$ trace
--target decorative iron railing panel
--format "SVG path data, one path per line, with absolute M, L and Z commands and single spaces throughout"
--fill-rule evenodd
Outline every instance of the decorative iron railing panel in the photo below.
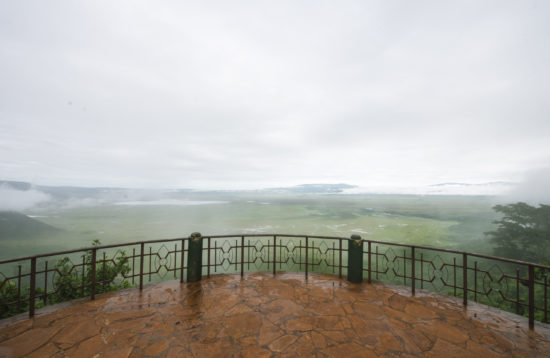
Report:
M 139 286 L 168 279 L 178 279 L 183 283 L 187 270 L 188 238 L 179 238 L 94 247 L 0 261 L 0 318 L 27 311 L 31 317 L 36 307 L 81 297 L 94 298 L 95 294 L 130 286 Z M 445 249 L 369 240 L 363 240 L 363 276 L 368 282 L 379 281 L 409 286 L 413 295 L 418 288 L 462 298 L 465 305 L 471 300 L 529 317 L 531 327 L 535 320 L 548 322 L 548 275 L 550 267 L 526 262 Z M 279 271 L 315 272 L 335 274 L 342 278 L 347 274 L 348 239 L 340 237 L 312 236 L 277 234 L 203 236 L 202 275 L 208 277 L 215 274 L 269 271 L 275 274 Z
M 211 274 L 224 273 L 238 273 L 266 271 L 279 271 L 320 272 L 337 274 L 341 277 L 344 267 L 342 257 L 346 255 L 347 245 L 346 238 L 338 238 L 279 235 L 243 235 L 241 236 L 217 236 L 203 237 L 203 273 L 209 278 Z

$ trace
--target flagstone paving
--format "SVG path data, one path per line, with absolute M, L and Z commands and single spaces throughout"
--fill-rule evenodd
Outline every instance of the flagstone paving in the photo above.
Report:
M 81 299 L 59 307 L 40 309 L 34 319 L 0 320 L 0 357 L 202 357 L 477 357 L 541 357 L 550 355 L 550 326 L 538 323 L 534 331 L 529 329 L 525 318 L 473 303 L 465 310 L 459 300 L 423 291 L 412 298 L 407 288 L 377 283 L 351 284 L 334 276 L 311 274 L 308 279 L 297 273 L 281 273 L 276 276 L 266 273 L 246 274 L 243 280 L 239 275 L 220 275 L 195 283 L 165 282 L 144 287 L 142 292 L 135 288 L 100 295 L 93 301 Z

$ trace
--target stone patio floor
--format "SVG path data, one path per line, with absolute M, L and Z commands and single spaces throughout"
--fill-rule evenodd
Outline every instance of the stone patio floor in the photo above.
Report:
M 351 284 L 334 276 L 313 274 L 306 280 L 303 273 L 280 273 L 274 276 L 265 272 L 244 275 L 220 275 L 195 283 L 165 282 L 144 287 L 142 292 L 135 288 L 99 295 L 95 301 L 84 299 L 39 310 L 33 319 L 11 319 L 0 321 L 0 357 L 217 357 L 484 357 L 537 357 L 550 356 L 550 325 L 537 324 L 534 331 L 529 330 L 525 318 L 473 303 L 465 310 L 460 301 L 454 298 L 422 291 L 412 298 L 408 288 L 377 283 Z

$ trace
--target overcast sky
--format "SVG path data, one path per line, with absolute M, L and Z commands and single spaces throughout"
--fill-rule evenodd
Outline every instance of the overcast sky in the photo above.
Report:
M 219 188 L 255 188 L 305 183 L 340 182 L 362 185 L 420 185 L 449 182 L 517 181 L 527 172 L 550 164 L 550 1 L 218 1 L 131 1 L 0 1 L 0 178 L 52 185 Z

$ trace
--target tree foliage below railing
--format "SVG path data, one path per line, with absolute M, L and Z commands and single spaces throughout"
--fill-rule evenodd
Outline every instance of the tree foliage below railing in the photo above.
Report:
M 504 205 L 497 205 L 493 208 L 495 211 L 503 214 L 503 217 L 499 220 L 493 222 L 498 225 L 497 230 L 486 233 L 495 245 L 494 252 L 496 256 L 511 258 L 525 261 L 538 263 L 546 265 L 550 263 L 550 205 L 541 205 L 537 208 L 522 202 L 512 204 Z
M 84 269 L 84 275 L 77 271 L 69 257 L 60 258 L 51 271 L 56 272 L 53 282 L 54 291 L 46 294 L 43 288 L 37 287 L 35 291 L 36 302 L 34 307 L 38 308 L 78 298 L 90 296 L 93 282 L 92 271 L 92 250 L 88 250 L 86 254 Z M 131 271 L 125 251 L 121 251 L 116 259 L 111 260 L 106 255 L 105 260 L 97 261 L 95 279 L 95 293 L 102 293 L 130 287 L 129 282 L 123 277 Z M 5 318 L 29 310 L 30 289 L 28 285 L 22 286 L 20 291 L 14 282 L 6 282 L 0 290 L 0 318 Z M 100 240 L 93 240 L 93 247 L 101 246 Z M 118 283 L 114 280 L 120 276 L 123 280 Z M 41 296 L 43 299 L 38 300 Z

